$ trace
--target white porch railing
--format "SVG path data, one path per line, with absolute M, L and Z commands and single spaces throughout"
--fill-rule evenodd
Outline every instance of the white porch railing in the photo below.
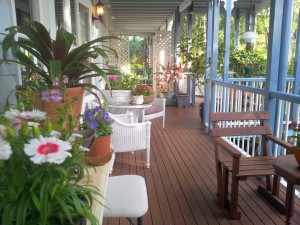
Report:
M 215 96 L 213 96 L 214 108 L 215 112 L 255 111 L 260 111 L 264 110 L 265 90 L 264 91 L 265 82 L 265 78 L 228 78 L 229 84 L 219 80 L 212 81 L 215 86 Z M 273 121 L 270 121 L 270 125 L 273 129 L 273 134 L 282 139 L 290 143 L 289 136 L 292 136 L 292 131 L 288 129 L 291 121 L 296 121 L 300 122 L 300 96 L 292 94 L 294 82 L 294 78 L 287 78 L 286 93 L 278 92 L 269 92 L 269 98 L 277 101 L 275 112 L 269 112 L 276 117 Z M 233 137 L 229 137 L 228 139 L 232 145 L 236 147 L 242 153 L 247 156 L 253 156 L 256 154 L 260 154 L 262 149 L 257 143 L 260 143 L 260 136 L 256 135 L 257 136 Z M 275 143 L 270 150 L 274 156 L 285 155 L 286 153 L 286 149 L 280 147 Z M 246 123 L 230 124 L 236 126 L 254 126 L 258 121 L 252 121 L 252 123 L 244 124 Z M 296 191 L 296 195 L 300 198 L 300 186 L 297 186 Z M 281 183 L 286 186 L 285 180 L 281 179 Z M 228 124 L 224 124 L 226 127 Z
M 227 83 L 220 80 L 214 80 L 213 83 L 215 85 L 214 106 L 214 111 L 219 112 L 262 111 L 264 110 L 265 96 L 265 92 L 264 88 L 265 84 L 265 78 L 229 78 Z M 276 112 L 269 112 L 273 115 L 277 114 L 274 121 L 270 123 L 276 136 L 286 141 L 289 141 L 289 137 L 293 134 L 287 129 L 291 121 L 300 121 L 299 117 L 300 103 L 300 97 L 292 94 L 294 78 L 289 78 L 286 87 L 286 92 L 290 94 L 275 92 L 270 93 L 270 98 L 275 98 L 277 103 Z M 260 137 L 258 136 L 246 136 L 244 137 L 229 137 L 228 140 L 244 154 L 249 156 L 253 156 L 261 153 L 261 146 L 256 145 Z M 286 149 L 281 149 L 274 144 L 272 153 L 276 156 L 286 154 Z M 246 124 L 241 122 L 238 124 L 230 124 L 234 126 L 253 126 L 260 121 L 254 121 L 251 123 Z

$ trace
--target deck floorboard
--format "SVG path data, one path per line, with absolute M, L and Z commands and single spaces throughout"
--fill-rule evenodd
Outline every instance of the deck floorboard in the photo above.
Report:
M 143 176 L 146 181 L 149 200 L 149 210 L 143 218 L 143 225 L 234 225 L 263 224 L 267 225 L 272 224 L 285 224 L 285 216 L 281 214 L 257 192 L 257 186 L 264 183 L 256 178 L 250 178 L 244 182 L 240 182 L 239 201 L 239 209 L 242 213 L 240 220 L 230 220 L 228 211 L 219 204 L 216 196 L 217 188 L 214 153 L 214 146 L 212 138 L 203 131 L 198 112 L 198 107 L 191 106 L 186 108 L 167 107 L 166 112 L 166 126 L 164 130 L 162 128 L 162 118 L 152 119 L 151 136 L 151 166 L 149 170 L 145 166 L 145 162 L 146 156 L 145 151 L 138 151 L 133 154 L 129 153 L 117 154 L 112 175 L 133 174 L 137 174 Z M 103 225 L 128 225 L 129 223 L 125 218 L 104 218 Z M 292 220 L 292 224 L 300 224 L 300 201 L 296 198 L 294 213 Z M 285 197 L 285 189 L 281 188 L 280 197 L 283 201 Z

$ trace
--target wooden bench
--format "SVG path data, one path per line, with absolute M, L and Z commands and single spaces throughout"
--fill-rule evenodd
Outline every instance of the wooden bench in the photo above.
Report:
M 241 214 L 238 211 L 238 201 L 239 181 L 248 179 L 246 177 L 257 176 L 266 176 L 266 190 L 259 186 L 260 193 L 267 194 L 272 191 L 270 195 L 266 196 L 270 201 L 270 196 L 278 196 L 279 188 L 279 180 L 274 171 L 273 164 L 276 158 L 270 155 L 268 140 L 272 141 L 290 151 L 292 145 L 283 141 L 272 135 L 271 128 L 267 126 L 267 121 L 270 117 L 270 113 L 266 111 L 259 111 L 257 112 L 237 112 L 211 113 L 211 120 L 213 123 L 213 127 L 211 130 L 211 134 L 214 138 L 215 142 L 215 152 L 218 192 L 217 192 L 220 203 L 224 206 L 229 207 L 230 215 L 230 219 L 240 219 Z M 243 157 L 240 151 L 224 137 L 252 136 L 250 135 L 259 135 L 260 137 L 263 155 L 252 157 Z M 228 189 L 229 173 L 232 173 L 231 192 L 231 202 L 228 201 Z M 272 186 L 272 174 L 273 176 L 273 189 Z

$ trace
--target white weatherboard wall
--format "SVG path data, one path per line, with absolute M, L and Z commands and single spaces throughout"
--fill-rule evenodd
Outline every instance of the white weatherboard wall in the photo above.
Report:
M 19 66 L 14 63 L 9 64 L 4 64 L 0 65 L 0 111 L 2 111 L 6 101 L 8 94 L 14 90 L 16 85 L 21 84 L 21 79 Z M 31 0 L 32 6 L 32 19 L 41 22 L 50 32 L 52 38 L 54 39 L 56 34 L 55 7 L 54 0 Z M 15 4 L 15 0 L 0 0 L 0 13 L 1 17 L 6 19 L 0 19 L 0 44 L 3 39 L 5 34 L 5 28 L 16 25 Z M 88 36 L 90 40 L 102 36 L 102 31 L 101 27 L 103 24 L 96 20 L 93 24 L 89 16 L 88 23 L 88 30 L 89 34 Z M 91 15 L 92 9 L 92 5 L 90 0 L 75 0 L 76 7 L 77 27 L 78 31 L 76 36 L 79 37 L 79 22 L 80 24 L 78 5 L 80 4 L 84 6 L 89 9 L 89 15 Z M 15 94 L 13 93 L 10 97 L 9 102 L 14 104 L 15 100 Z M 66 6 L 66 17 L 70 18 L 70 8 Z M 99 83 L 99 79 L 96 78 L 92 81 L 98 86 L 102 86 Z M 0 46 L 0 60 L 3 56 L 1 45 Z M 106 16 L 106 21 L 109 22 L 108 14 Z M 65 6 L 69 1 L 70 0 L 65 0 Z M 9 54 L 10 58 L 12 58 L 11 52 Z
M 15 89 L 16 84 L 20 84 L 20 78 L 18 72 L 18 67 L 14 64 L 4 64 L 0 65 L 0 111 L 2 111 L 9 93 Z M 16 23 L 15 17 L 13 16 L 14 14 L 12 9 L 14 9 L 15 8 L 14 1 L 8 0 L 1 0 L 0 3 L 0 12 L 1 18 L 6 18 L 0 20 L 0 43 L 1 43 L 4 37 L 5 31 L 6 28 Z M 12 104 L 14 101 L 14 95 L 12 95 L 9 100 Z M 2 59 L 3 53 L 2 48 L 0 48 L 0 59 Z M 9 56 L 11 57 L 11 53 Z

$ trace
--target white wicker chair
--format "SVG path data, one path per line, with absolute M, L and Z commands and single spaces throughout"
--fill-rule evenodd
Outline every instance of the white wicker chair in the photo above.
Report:
M 148 121 L 155 118 L 159 117 L 163 117 L 163 130 L 165 126 L 165 106 L 166 100 L 165 98 L 161 99 L 159 98 L 155 98 L 153 102 L 152 101 L 152 106 L 144 110 L 144 117 L 143 115 L 144 121 Z
M 115 158 L 115 154 L 119 152 L 132 152 L 138 150 L 142 150 L 146 149 L 146 167 L 149 168 L 150 166 L 150 143 L 151 123 L 150 121 L 139 123 L 130 123 L 122 122 L 125 118 L 127 121 L 132 121 L 132 114 L 129 114 L 127 118 L 123 114 L 116 115 L 110 114 L 111 118 L 115 120 L 113 124 L 112 123 L 113 131 L 111 138 L 111 143 L 113 147 L 114 151 L 112 156 L 111 167 L 111 171 L 112 171 Z
M 112 124 L 113 132 L 111 136 L 111 143 L 113 147 L 114 151 L 112 156 L 110 173 L 111 171 L 112 173 L 115 157 L 116 152 L 131 152 L 139 150 L 146 150 L 146 167 L 149 168 L 150 166 L 150 143 L 151 123 L 150 121 L 139 123 L 133 123 L 133 113 L 127 114 L 109 114 L 111 118 L 116 121 Z M 83 101 L 82 114 L 86 107 L 91 108 L 98 106 L 98 103 L 94 101 L 94 96 L 85 96 Z

